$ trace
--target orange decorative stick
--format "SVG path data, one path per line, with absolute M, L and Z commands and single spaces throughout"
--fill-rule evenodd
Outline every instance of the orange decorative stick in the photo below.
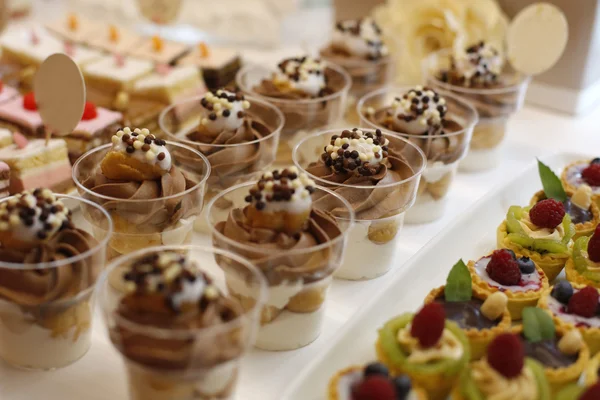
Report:
M 79 22 L 78 18 L 76 14 L 69 14 L 68 17 L 68 26 L 70 30 L 75 31 L 77 30 L 79 26 Z
M 116 26 L 112 25 L 109 25 L 109 40 L 112 42 L 118 42 L 119 40 L 119 31 Z
M 209 57 L 210 53 L 210 50 L 208 46 L 205 42 L 200 42 L 199 45 L 199 50 L 201 58 L 205 58 Z
M 161 37 L 157 35 L 156 35 L 152 37 L 152 44 L 154 51 L 159 52 L 163 50 L 164 44 L 164 43 Z

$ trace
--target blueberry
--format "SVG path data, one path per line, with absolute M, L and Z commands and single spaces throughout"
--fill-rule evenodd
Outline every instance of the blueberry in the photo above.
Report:
M 364 376 L 366 377 L 372 375 L 378 375 L 389 376 L 389 372 L 388 368 L 384 365 L 380 363 L 375 362 L 367 365 L 364 370 Z
M 567 304 L 573 294 L 573 288 L 569 282 L 565 280 L 561 280 L 556 283 L 552 289 L 551 294 L 554 298 L 563 304 Z
M 595 158 L 589 163 L 592 164 L 600 164 L 600 157 L 596 158 Z
M 516 260 L 516 255 L 513 250 L 507 249 L 504 250 L 508 251 L 512 256 L 512 258 Z
M 411 389 L 411 382 L 410 378 L 406 375 L 401 375 L 393 379 L 393 381 L 396 391 L 397 399 L 401 400 L 405 400 L 407 399 Z
M 517 262 L 520 270 L 522 274 L 530 274 L 534 272 L 535 270 L 535 265 L 533 261 L 528 257 L 522 257 L 518 259 L 517 258 Z

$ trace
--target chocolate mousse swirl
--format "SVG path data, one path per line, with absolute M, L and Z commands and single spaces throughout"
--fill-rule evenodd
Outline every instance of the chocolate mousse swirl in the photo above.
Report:
M 202 271 L 184 255 L 173 251 L 168 251 L 160 254 L 152 254 L 138 259 L 123 269 L 121 278 L 122 285 L 127 291 L 121 299 L 115 311 L 118 317 L 111 333 L 111 339 L 126 357 L 144 365 L 169 370 L 207 367 L 227 361 L 239 356 L 245 346 L 242 328 L 231 329 L 228 335 L 226 330 L 206 337 L 196 334 L 200 330 L 218 326 L 230 322 L 239 317 L 242 311 L 237 301 L 227 297 L 214 285 L 212 279 Z M 178 335 L 153 335 L 152 327 L 167 330 L 177 330 Z M 129 324 L 134 323 L 137 327 Z
M 358 220 L 363 219 L 378 219 L 396 214 L 403 211 L 402 207 L 410 202 L 409 194 L 415 192 L 409 187 L 418 183 L 394 186 L 393 184 L 409 178 L 415 174 L 412 168 L 397 151 L 404 143 L 392 137 L 388 138 L 378 129 L 374 133 L 361 131 L 355 127 L 352 131 L 344 130 L 339 137 L 334 134 L 330 145 L 326 146 L 321 159 L 317 162 L 312 163 L 305 169 L 308 173 L 334 184 L 330 188 L 349 202 L 352 206 Z M 346 217 L 347 210 L 338 209 L 325 206 L 330 199 L 326 194 L 314 202 L 339 217 Z M 373 189 L 342 186 L 334 185 L 341 184 L 353 186 L 373 186 Z M 379 187 L 385 185 L 393 185 L 388 187 Z

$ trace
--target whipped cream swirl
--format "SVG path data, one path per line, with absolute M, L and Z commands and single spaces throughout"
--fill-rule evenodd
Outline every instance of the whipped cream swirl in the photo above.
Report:
M 250 102 L 246 100 L 240 92 L 235 93 L 225 90 L 218 90 L 215 92 L 209 92 L 201 99 L 202 113 L 201 124 L 207 132 L 215 136 L 224 131 L 234 131 L 240 128 L 244 121 L 246 115 L 245 110 L 250 109 Z
M 505 61 L 498 51 L 488 43 L 482 42 L 469 47 L 465 50 L 458 45 L 455 47 L 452 67 L 457 75 L 461 76 L 467 86 L 476 85 L 484 85 L 496 82 L 498 76 L 502 71 Z
M 536 226 L 531 220 L 528 212 L 525 212 L 519 222 L 520 225 L 527 236 L 533 239 L 544 239 L 556 241 L 560 241 L 564 238 L 565 232 L 564 227 L 561 222 L 556 228 L 552 229 L 541 227 Z
M 471 375 L 476 386 L 488 400 L 538 400 L 538 390 L 536 378 L 530 368 L 526 365 L 519 376 L 510 379 L 505 377 L 497 371 L 484 359 L 476 362 L 472 364 Z
M 425 364 L 436 361 L 447 360 L 457 360 L 462 357 L 464 350 L 461 342 L 449 329 L 445 328 L 440 339 L 436 345 L 428 348 L 425 348 L 420 345 L 419 340 L 411 335 L 411 326 L 410 324 L 398 332 L 397 338 L 398 343 L 408 352 L 407 361 L 420 364 Z
M 307 94 L 311 96 L 318 96 L 322 90 L 326 88 L 325 69 L 325 63 L 320 60 L 306 56 L 298 58 L 287 58 L 277 65 L 279 70 L 273 77 L 273 82 L 277 85 L 289 87 L 293 89 Z
M 382 34 L 381 29 L 370 17 L 357 20 L 350 20 L 339 22 L 333 32 L 332 45 L 343 50 L 352 56 L 363 57 L 373 61 L 388 55 L 388 50 L 381 38 Z

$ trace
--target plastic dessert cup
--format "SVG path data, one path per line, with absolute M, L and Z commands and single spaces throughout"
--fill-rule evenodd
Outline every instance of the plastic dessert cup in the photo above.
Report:
M 346 199 L 353 207 L 355 214 L 355 221 L 348 233 L 348 245 L 342 266 L 333 274 L 337 278 L 355 280 L 373 279 L 388 272 L 394 264 L 394 260 L 398 249 L 398 241 L 404 221 L 406 211 L 414 204 L 421 175 L 426 167 L 426 157 L 419 147 L 400 136 L 387 133 L 384 135 L 390 142 L 388 147 L 409 167 L 401 176 L 405 179 L 380 185 L 356 185 L 332 182 L 314 175 L 306 171 L 310 164 L 319 161 L 324 148 L 329 144 L 332 135 L 339 134 L 344 128 L 317 133 L 303 138 L 294 148 L 293 159 L 296 166 L 307 174 L 320 186 L 328 188 Z M 327 198 L 316 200 L 316 205 L 321 201 L 327 202 Z M 373 132 L 368 129 L 363 132 Z
M 320 208 L 318 204 L 313 203 L 312 209 L 329 213 L 333 209 L 344 210 L 344 217 L 335 217 L 335 221 L 339 227 L 341 234 L 330 241 L 306 248 L 287 249 L 262 248 L 258 245 L 252 245 L 241 243 L 226 236 L 216 228 L 217 224 L 227 220 L 230 212 L 235 209 L 243 209 L 247 203 L 243 200 L 254 185 L 252 182 L 235 186 L 222 192 L 209 203 L 207 212 L 208 224 L 212 229 L 211 233 L 214 246 L 237 253 L 250 260 L 262 271 L 267 280 L 269 291 L 265 306 L 262 311 L 261 322 L 256 343 L 257 348 L 272 351 L 293 350 L 307 345 L 316 340 L 320 333 L 325 316 L 326 296 L 335 271 L 342 263 L 348 234 L 354 220 L 354 213 L 349 203 L 337 194 L 327 189 L 316 187 L 312 198 L 325 195 L 331 196 L 332 200 L 325 208 Z M 227 282 L 230 291 L 243 299 L 245 304 L 254 304 L 254 299 L 237 280 L 232 280 Z M 215 206 L 225 195 L 230 202 L 230 206 L 226 209 Z
M 328 63 L 327 67 L 335 73 L 334 78 L 342 83 L 342 87 L 339 91 L 323 97 L 304 99 L 287 99 L 264 96 L 256 93 L 253 88 L 259 84 L 264 79 L 268 79 L 275 70 L 260 66 L 250 65 L 240 70 L 236 76 L 236 83 L 243 93 L 263 99 L 281 110 L 285 118 L 285 122 L 281 132 L 277 155 L 277 162 L 283 164 L 291 164 L 291 154 L 293 148 L 300 138 L 317 130 L 324 129 L 337 123 L 342 119 L 346 107 L 348 94 L 351 84 L 351 78 L 344 69 L 334 64 Z
M 81 217 L 72 219 L 75 228 L 84 231 L 95 238 L 96 242 L 87 250 L 75 256 L 45 263 L 23 264 L 0 262 L 0 282 L 2 278 L 14 280 L 20 278 L 30 283 L 31 287 L 22 286 L 18 291 L 6 288 L 0 283 L 0 358 L 15 367 L 34 370 L 49 370 L 68 366 L 85 355 L 91 344 L 91 330 L 94 302 L 94 285 L 105 264 L 107 244 L 112 233 L 112 222 L 108 213 L 99 206 L 87 200 L 65 195 L 55 194 L 56 198 L 73 206 L 85 207 L 94 210 L 100 230 L 94 230 Z M 71 280 L 71 290 L 65 285 Z M 0 203 L 8 201 L 12 198 L 4 198 Z
M 144 190 L 138 190 L 132 193 L 130 198 L 122 198 L 97 193 L 85 186 L 85 182 L 97 173 L 99 165 L 111 148 L 111 144 L 104 145 L 88 152 L 78 159 L 73 168 L 73 178 L 80 196 L 102 206 L 109 212 L 114 223 L 114 233 L 109 243 L 108 253 L 109 259 L 151 246 L 187 244 L 191 242 L 193 227 L 195 221 L 202 211 L 205 186 L 211 171 L 207 158 L 197 150 L 183 144 L 167 141 L 166 146 L 172 157 L 172 164 L 180 169 L 187 179 L 194 183 L 182 192 L 160 197 L 148 197 Z M 83 206 L 84 215 L 95 228 L 99 228 L 96 222 L 96 213 Z
M 472 88 L 455 85 L 441 81 L 437 76 L 439 72 L 448 68 L 451 62 L 452 52 L 446 49 L 432 54 L 423 61 L 423 71 L 428 86 L 436 90 L 442 90 L 460 97 L 471 104 L 477 111 L 479 115 L 479 120 L 473 131 L 473 135 L 467 156 L 460 163 L 460 170 L 472 172 L 482 171 L 494 168 L 499 164 L 502 158 L 502 143 L 505 136 L 509 118 L 522 107 L 529 82 L 531 78 L 514 71 L 508 64 L 501 76 L 506 81 L 504 86 L 493 88 Z
M 187 135 L 197 129 L 204 111 L 200 101 L 203 97 L 196 97 L 172 105 L 164 109 L 159 118 L 159 124 L 167 139 L 179 142 L 195 149 L 205 155 L 211 166 L 211 173 L 206 183 L 206 194 L 204 199 L 206 203 L 222 190 L 253 178 L 261 171 L 269 168 L 274 162 L 276 157 L 280 134 L 285 122 L 282 112 L 275 106 L 263 100 L 251 97 L 245 97 L 250 103 L 250 108 L 246 110 L 246 114 L 259 121 L 269 130 L 268 134 L 250 141 L 239 142 L 230 138 L 223 143 L 206 143 L 190 140 Z M 205 225 L 206 218 L 198 218 L 196 222 L 196 230 L 208 233 L 208 229 Z
M 388 87 L 370 93 L 361 98 L 357 105 L 361 126 L 370 129 L 381 129 L 384 133 L 398 135 L 406 139 L 423 150 L 427 159 L 427 165 L 421 176 L 415 203 L 406 213 L 405 222 L 412 224 L 417 224 L 431 222 L 441 218 L 444 214 L 448 195 L 460 161 L 466 154 L 473 132 L 473 128 L 477 122 L 477 112 L 472 106 L 454 95 L 439 91 L 440 95 L 446 99 L 447 113 L 447 118 L 453 120 L 461 125 L 463 129 L 453 132 L 447 132 L 442 136 L 429 137 L 428 135 L 408 134 L 401 132 L 396 132 L 374 123 L 367 114 L 367 109 L 379 110 L 388 107 L 395 99 L 411 88 L 405 87 Z
M 98 298 L 103 311 L 110 339 L 122 356 L 127 370 L 129 392 L 131 400 L 204 399 L 233 399 L 241 360 L 255 338 L 262 304 L 266 296 L 266 283 L 260 271 L 244 258 L 226 251 L 208 246 L 185 246 L 164 246 L 147 248 L 116 259 L 110 264 L 98 283 Z M 235 298 L 226 295 L 226 299 L 241 313 L 229 321 L 213 325 L 174 329 L 149 325 L 127 318 L 118 311 L 118 307 L 127 292 L 118 285 L 117 275 L 142 258 L 154 255 L 160 255 L 173 250 L 195 263 L 194 268 L 212 278 L 212 283 L 223 293 L 227 293 L 226 282 L 232 278 L 243 282 L 247 291 L 256 299 L 255 305 L 243 307 Z

